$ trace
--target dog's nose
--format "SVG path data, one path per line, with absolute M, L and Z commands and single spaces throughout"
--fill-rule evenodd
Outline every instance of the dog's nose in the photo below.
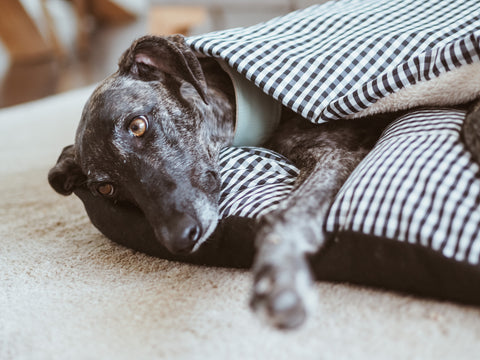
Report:
M 191 252 L 201 236 L 201 229 L 196 220 L 190 216 L 185 214 L 181 216 L 174 219 L 170 225 L 171 237 L 172 242 L 169 247 L 173 253 L 182 254 L 187 254 Z

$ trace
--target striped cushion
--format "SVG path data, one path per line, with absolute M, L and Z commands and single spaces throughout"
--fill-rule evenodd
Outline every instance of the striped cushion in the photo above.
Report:
M 480 188 L 479 168 L 465 148 L 460 138 L 460 129 L 465 115 L 463 111 L 447 109 L 427 110 L 413 112 L 399 119 L 388 128 L 373 150 L 357 168 L 344 185 L 332 207 L 326 225 L 327 231 L 335 235 L 342 232 L 355 233 L 417 245 L 431 249 L 439 255 L 458 261 L 478 265 L 480 261 Z

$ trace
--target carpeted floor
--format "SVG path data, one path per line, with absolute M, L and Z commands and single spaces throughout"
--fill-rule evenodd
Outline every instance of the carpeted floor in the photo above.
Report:
M 0 359 L 343 359 L 477 359 L 480 352 L 480 308 L 445 303 L 343 284 L 320 283 L 315 286 L 320 296 L 316 312 L 300 331 L 283 333 L 265 327 L 248 311 L 247 303 L 251 278 L 247 271 L 200 267 L 152 258 L 116 245 L 104 238 L 89 222 L 78 199 L 60 197 L 49 188 L 45 176 L 64 146 L 72 143 L 82 106 L 91 89 L 87 89 L 0 111 L 0 292 Z

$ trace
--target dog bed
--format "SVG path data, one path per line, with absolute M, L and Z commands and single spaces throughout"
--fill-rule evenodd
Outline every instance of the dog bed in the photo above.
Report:
M 461 141 L 460 130 L 466 112 L 452 106 L 472 100 L 480 95 L 480 3 L 476 0 L 455 1 L 439 0 L 428 1 L 418 0 L 342 0 L 301 10 L 256 26 L 217 32 L 187 39 L 190 46 L 200 53 L 221 59 L 268 94 L 309 121 L 318 123 L 345 118 L 357 118 L 376 113 L 415 109 L 395 121 L 384 133 L 373 150 L 344 184 L 329 212 L 324 227 L 333 240 L 313 261 L 316 276 L 320 279 L 355 282 L 441 298 L 480 304 L 480 291 L 476 285 L 480 279 L 480 187 L 479 168 Z M 274 208 L 292 189 L 298 171 L 286 158 L 267 150 L 254 147 L 226 148 L 221 155 L 222 172 L 221 223 L 219 231 L 224 237 L 208 243 L 195 257 L 179 259 L 216 265 L 249 266 L 252 256 L 253 219 Z M 115 241 L 158 256 L 176 259 L 155 245 L 152 232 L 137 213 L 137 227 L 129 220 L 128 229 L 122 226 L 121 215 L 80 190 L 76 192 L 85 203 L 87 211 L 105 206 L 103 220 L 92 216 L 92 221 L 100 230 L 105 229 L 101 221 L 118 222 L 119 227 L 106 235 Z

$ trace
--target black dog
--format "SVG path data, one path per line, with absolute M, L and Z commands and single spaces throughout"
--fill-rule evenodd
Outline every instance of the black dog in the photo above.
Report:
M 231 144 L 234 135 L 236 106 L 234 89 L 230 78 L 215 60 L 196 56 L 179 36 L 166 38 L 148 36 L 135 41 L 120 59 L 118 71 L 99 86 L 86 104 L 73 146 L 65 148 L 57 164 L 48 175 L 50 183 L 60 194 L 69 194 L 74 191 L 88 203 L 102 204 L 106 210 L 97 219 L 97 225 L 117 239 L 123 237 L 109 222 L 109 217 L 121 217 L 125 222 L 132 221 L 132 230 L 144 229 L 154 234 L 139 233 L 138 238 L 153 236 L 178 259 L 192 253 L 199 254 L 193 261 L 205 261 L 208 247 L 222 254 L 226 263 L 236 256 L 233 246 L 231 253 L 216 242 L 202 246 L 209 237 L 216 234 L 220 185 L 218 159 L 220 149 Z M 311 277 L 305 254 L 317 252 L 326 242 L 323 226 L 325 215 L 335 195 L 354 168 L 373 146 L 386 125 L 399 115 L 393 114 L 355 121 L 338 121 L 333 124 L 313 125 L 284 109 L 280 125 L 266 146 L 286 156 L 301 170 L 295 190 L 279 209 L 264 216 L 255 231 L 256 259 L 254 265 L 255 283 L 251 303 L 253 308 L 263 313 L 276 327 L 287 328 L 296 327 L 305 320 L 311 301 Z M 469 146 L 478 154 L 478 136 L 467 130 Z M 467 124 L 478 124 L 478 106 Z M 238 260 L 238 266 L 246 265 L 251 254 L 247 249 L 246 260 Z M 93 198 L 92 194 L 103 198 L 100 203 Z M 117 211 L 112 204 L 118 204 L 123 211 Z M 248 230 L 253 232 L 249 223 Z

